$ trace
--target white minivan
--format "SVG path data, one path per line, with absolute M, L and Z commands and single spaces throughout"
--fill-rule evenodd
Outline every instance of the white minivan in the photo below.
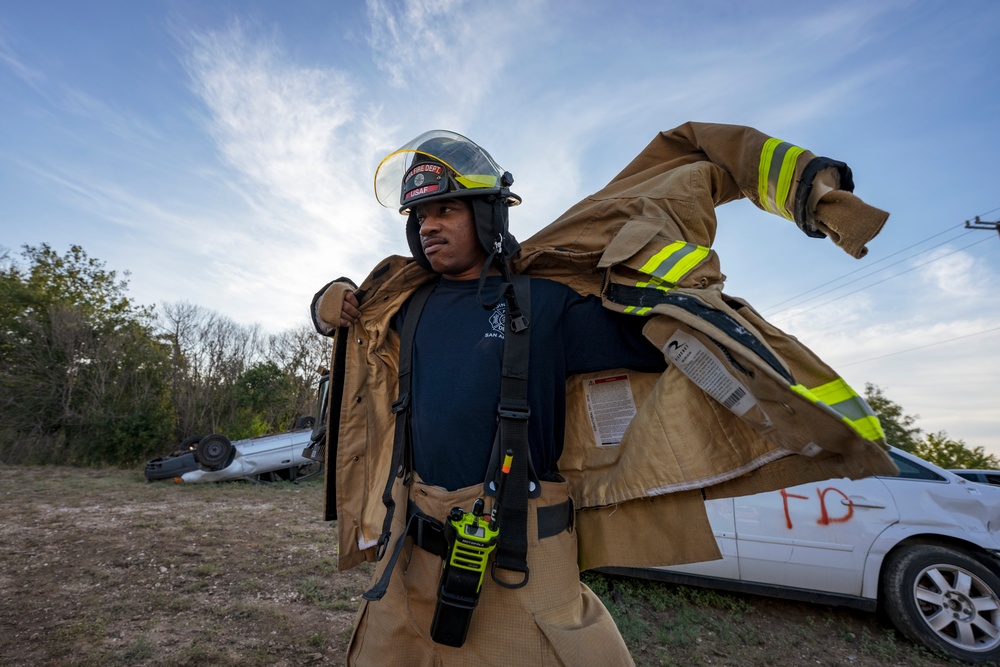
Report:
M 603 571 L 687 584 L 873 610 L 882 608 L 895 626 L 912 640 L 966 662 L 979 663 L 1000 660 L 1000 488 L 971 482 L 894 447 L 890 455 L 900 470 L 899 477 L 872 477 L 859 480 L 833 479 L 750 496 L 706 501 L 710 521 L 724 558 L 720 560 L 663 568 L 608 568 Z

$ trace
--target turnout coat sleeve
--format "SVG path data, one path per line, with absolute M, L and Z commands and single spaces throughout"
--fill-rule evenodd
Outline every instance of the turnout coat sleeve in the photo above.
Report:
M 862 399 L 808 348 L 764 320 L 744 301 L 724 294 L 719 259 L 711 248 L 716 229 L 715 206 L 745 196 L 761 209 L 787 219 L 810 237 L 826 237 L 857 258 L 888 217 L 851 194 L 853 183 L 849 167 L 744 126 L 690 123 L 660 134 L 606 187 L 580 202 L 525 242 L 513 262 L 515 271 L 562 281 L 582 294 L 599 294 L 607 308 L 647 319 L 643 334 L 666 355 L 669 367 L 662 375 L 625 371 L 637 410 L 618 446 L 597 447 L 587 408 L 586 383 L 605 372 L 568 379 L 566 440 L 559 466 L 576 505 L 581 567 L 663 565 L 715 558 L 720 556 L 704 510 L 704 499 L 762 492 L 822 479 L 895 473 L 877 419 Z M 361 286 L 363 320 L 351 329 L 336 475 L 342 569 L 372 556 L 384 509 L 380 502 L 392 441 L 389 406 L 395 397 L 395 351 L 387 319 L 428 274 L 402 258 L 389 258 Z

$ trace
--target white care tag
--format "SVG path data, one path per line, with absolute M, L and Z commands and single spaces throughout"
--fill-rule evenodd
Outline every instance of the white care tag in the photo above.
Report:
M 683 331 L 677 331 L 668 341 L 663 350 L 665 358 L 675 365 L 684 375 L 725 407 L 737 415 L 742 416 L 756 404 L 756 400 L 749 390 L 726 369 L 721 361 L 710 352 L 698 339 Z
M 636 407 L 627 374 L 583 380 L 587 407 L 596 445 L 602 447 L 619 445 L 627 427 L 636 413 Z

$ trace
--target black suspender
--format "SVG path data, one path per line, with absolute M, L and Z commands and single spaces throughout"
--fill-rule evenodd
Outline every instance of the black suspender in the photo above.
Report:
M 514 458 L 507 482 L 509 487 L 505 502 L 501 508 L 500 524 L 502 528 L 491 575 L 497 583 L 508 588 L 520 588 L 528 581 L 527 552 L 527 502 L 529 495 L 537 496 L 540 490 L 531 465 L 528 444 L 528 421 L 530 414 L 528 399 L 528 370 L 530 343 L 528 328 L 530 313 L 530 278 L 514 274 L 505 285 L 506 317 L 500 399 L 498 407 L 498 432 L 494 449 L 494 458 L 501 457 L 508 448 L 514 452 Z M 376 546 L 376 557 L 382 560 L 391 537 L 391 528 L 395 507 L 392 492 L 396 478 L 402 478 L 404 486 L 410 484 L 412 467 L 412 447 L 410 423 L 412 355 L 416 328 L 425 303 L 438 282 L 432 281 L 418 288 L 411 299 L 400 333 L 399 372 L 399 395 L 392 408 L 396 418 L 391 467 L 382 498 L 386 511 L 382 531 Z M 410 517 L 404 533 L 399 538 L 391 558 L 380 579 L 373 588 L 364 594 L 365 599 L 376 600 L 383 596 L 400 550 L 407 536 L 414 532 L 414 517 Z M 498 568 L 523 574 L 522 580 L 513 584 L 498 580 L 496 572 Z M 487 479 L 487 493 L 490 493 L 492 474 Z M 496 460 L 490 470 L 500 468 Z
M 412 350 L 417 324 L 427 299 L 436 286 L 438 281 L 431 281 L 420 286 L 412 296 L 400 335 L 398 398 L 392 405 L 392 410 L 396 417 L 393 447 L 390 471 L 382 498 L 386 511 L 382 532 L 377 543 L 376 557 L 381 561 L 391 534 L 391 525 L 395 507 L 392 492 L 395 478 L 403 478 L 404 485 L 409 485 L 412 468 L 412 450 L 410 420 L 411 390 Z
M 507 308 L 500 398 L 498 408 L 498 435 L 494 455 L 497 464 L 507 450 L 513 451 L 513 460 L 507 483 L 507 497 L 500 509 L 500 534 L 491 576 L 499 585 L 509 588 L 521 588 L 528 581 L 527 552 L 527 505 L 531 466 L 528 442 L 528 422 L 530 415 L 528 396 L 528 380 L 530 336 L 526 312 L 530 317 L 530 278 L 522 275 L 513 275 L 505 293 Z M 497 568 L 523 573 L 522 580 L 511 585 L 497 577 Z M 493 477 L 487 476 L 487 489 Z M 535 491 L 541 490 L 534 480 Z

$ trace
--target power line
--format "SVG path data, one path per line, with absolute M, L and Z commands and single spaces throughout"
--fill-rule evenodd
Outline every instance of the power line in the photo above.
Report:
M 942 231 L 879 259 L 863 267 L 854 270 L 840 276 L 834 278 L 822 284 L 763 309 L 764 310 L 770 310 L 814 291 L 839 280 L 859 272 L 864 271 L 892 257 L 922 244 L 930 240 L 948 232 L 957 227 L 961 227 L 961 224 L 948 227 Z M 959 238 L 966 234 L 962 234 L 954 238 Z
M 791 316 L 806 313 L 861 291 L 895 278 L 899 276 L 927 265 L 945 258 L 951 255 L 988 240 L 989 239 L 980 239 L 980 240 L 967 245 L 940 256 L 917 265 L 881 280 L 862 287 L 854 291 L 843 294 L 804 310 L 798 311 L 785 318 L 778 316 L 771 316 L 772 319 L 786 319 Z M 857 282 L 874 274 L 868 275 L 841 286 L 842 287 Z M 902 260 L 880 270 L 881 272 L 906 260 Z
M 863 267 L 856 269 L 789 298 L 761 309 L 762 314 L 770 312 L 778 307 L 852 275 L 856 273 L 870 269 L 874 266 L 906 251 L 921 245 L 958 227 L 964 227 L 969 231 L 944 241 L 946 243 L 960 238 L 976 229 L 995 229 L 1000 232 L 997 223 L 988 223 L 991 227 L 972 226 L 968 220 L 963 223 L 950 226 L 941 231 L 913 244 L 879 259 Z M 981 224 L 979 219 L 999 210 L 1000 206 L 975 216 L 975 223 Z M 834 288 L 812 298 L 816 298 L 840 288 Z M 931 249 L 927 249 L 913 255 L 915 257 Z M 867 275 L 873 275 L 879 271 L 875 271 Z M 813 299 L 807 299 L 804 303 Z
M 861 271 L 867 271 L 877 264 L 885 261 L 897 255 L 913 248 L 950 231 L 957 226 L 953 226 L 937 234 L 931 236 L 876 261 L 869 265 L 842 275 L 797 295 L 771 306 L 763 310 L 768 311 L 819 289 Z M 889 268 L 933 249 L 929 248 L 904 259 L 862 276 L 855 280 L 833 288 L 804 301 L 804 303 L 861 280 L 874 275 Z M 973 232 L 970 230 L 946 240 L 945 243 L 956 240 Z M 769 313 L 770 316 L 783 312 L 788 309 L 784 309 L 775 313 Z
M 955 225 L 882 258 L 867 267 L 857 269 L 769 307 L 775 308 L 864 270 L 870 269 L 873 265 L 887 260 L 949 232 L 962 225 Z M 884 282 L 942 259 L 988 240 L 984 238 L 940 256 L 927 261 L 871 284 L 862 287 L 849 293 L 841 295 L 805 310 L 799 311 L 796 315 L 805 313 Z M 1000 331 L 1000 326 L 986 330 L 948 339 L 845 364 L 838 364 L 838 368 L 856 365 L 952 342 L 993 332 Z M 967 235 L 978 229 L 994 230 L 1000 234 L 1000 222 L 982 222 L 981 218 L 1000 209 L 998 207 L 974 217 L 974 223 L 964 221 L 964 226 L 968 231 L 946 240 L 942 243 L 947 243 Z M 880 269 L 866 274 L 853 281 L 840 285 L 808 299 L 802 304 L 879 273 L 940 246 L 934 248 L 928 248 Z M 786 308 L 777 314 L 790 310 Z
M 1000 327 L 994 327 L 994 328 L 945 340 L 927 344 L 874 357 L 844 364 L 837 364 L 837 368 L 841 368 L 860 364 L 893 356 L 940 345 L 997 331 L 1000 331 Z

